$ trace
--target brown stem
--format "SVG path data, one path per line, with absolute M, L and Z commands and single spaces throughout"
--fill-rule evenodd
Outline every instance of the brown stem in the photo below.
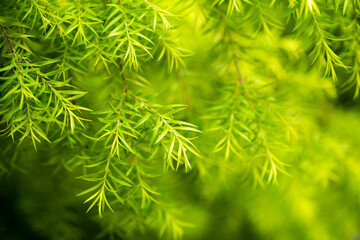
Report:
M 232 111 L 234 112 L 235 111 L 235 107 L 239 91 L 240 85 L 243 85 L 245 95 L 249 101 L 250 103 L 250 105 L 254 113 L 256 120 L 258 126 L 260 131 L 262 131 L 262 127 L 260 123 L 260 121 L 256 113 L 256 110 L 255 105 L 253 101 L 247 88 L 246 87 L 244 79 L 240 71 L 238 60 L 238 56 L 236 55 L 236 51 L 231 35 L 230 31 L 227 31 L 227 35 L 229 39 L 229 44 L 231 48 L 233 59 L 236 70 L 238 76 L 237 85 L 236 83 L 235 98 L 233 103 L 233 107 Z
M 127 101 L 126 96 L 128 92 L 128 88 L 126 78 L 124 73 L 124 69 L 123 67 L 121 57 L 119 60 L 119 64 L 121 72 L 122 81 L 124 86 L 124 90 L 123 95 L 124 95 L 124 99 L 125 103 Z M 119 119 L 122 111 L 123 105 L 123 103 L 121 103 L 118 115 Z
M 19 64 L 16 54 L 16 52 L 7 33 L 3 25 L 1 23 L 0 26 L 10 46 L 13 54 L 15 58 L 15 60 L 19 68 Z
M 232 52 L 233 59 L 236 70 L 238 76 L 238 80 L 240 84 L 243 84 L 244 82 L 244 80 L 241 73 L 239 68 L 238 57 L 237 57 L 235 48 L 230 31 L 227 31 L 227 35 L 229 39 L 229 44 L 231 48 Z
M 29 64 L 30 68 L 36 71 L 34 72 L 39 76 L 40 76 L 43 81 L 48 85 L 51 90 L 55 93 L 55 90 L 48 82 L 44 77 L 45 76 L 41 76 L 43 75 L 37 71 L 36 70 L 25 58 L 21 58 L 28 64 Z
M 134 99 L 142 103 L 143 104 L 158 116 L 159 118 L 165 122 L 166 122 L 163 116 L 160 114 L 153 108 L 148 104 L 135 95 L 131 94 Z M 168 125 L 167 122 L 166 124 Z
M 229 39 L 229 44 L 231 48 L 234 63 L 238 77 L 235 93 L 235 99 L 234 99 L 230 123 L 230 129 L 232 126 L 232 122 L 233 120 L 236 103 L 239 91 L 240 85 L 242 85 L 244 90 L 244 93 L 246 97 L 249 101 L 256 121 L 259 132 L 258 133 L 260 136 L 263 145 L 266 151 L 268 158 L 269 161 L 273 168 L 274 169 L 275 167 L 275 177 L 276 175 L 276 170 L 275 166 L 270 150 L 267 139 L 266 138 L 258 115 L 252 98 L 247 88 L 244 80 L 241 74 L 238 61 L 238 57 L 236 54 L 236 50 L 233 41 L 231 37 L 231 33 L 227 30 L 227 35 Z
M 124 73 L 124 69 L 122 64 L 122 60 L 120 58 L 119 62 L 120 60 L 120 65 L 119 63 L 120 67 L 122 80 L 124 86 L 124 90 L 125 94 L 128 92 L 128 88 L 126 78 Z
M 142 103 L 148 108 L 152 111 L 155 112 L 161 117 L 157 112 L 155 109 L 154 109 L 149 105 L 138 97 L 134 95 L 132 95 L 133 98 L 138 101 Z

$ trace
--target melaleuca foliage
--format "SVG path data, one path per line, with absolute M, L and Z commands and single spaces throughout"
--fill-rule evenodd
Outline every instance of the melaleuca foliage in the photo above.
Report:
M 32 231 L 42 237 L 53 239 L 91 239 L 96 237 L 106 239 L 179 239 L 184 235 L 186 239 L 236 239 L 241 237 L 255 239 L 273 238 L 282 239 L 336 239 L 348 237 L 353 233 L 359 217 L 344 206 L 340 214 L 349 214 L 350 223 L 343 232 L 335 232 L 334 227 L 339 225 L 338 219 L 331 221 L 321 214 L 319 222 L 315 220 L 332 190 L 338 194 L 328 203 L 331 209 L 339 205 L 343 197 L 338 189 L 341 185 L 352 206 L 360 203 L 353 197 L 359 180 L 356 176 L 357 141 L 352 139 L 343 142 L 351 133 L 338 134 L 335 129 L 347 128 L 339 124 L 344 121 L 359 122 L 349 113 L 344 113 L 335 106 L 336 92 L 358 98 L 360 88 L 359 31 L 359 1 L 300 0 L 296 1 L 225 0 L 210 1 L 204 0 L 171 1 L 159 0 L 85 0 L 5 0 L 0 3 L 1 51 L 0 64 L 0 118 L 2 149 L 0 156 L 0 174 L 5 178 L 16 178 L 19 210 L 24 213 Z M 235 230 L 251 225 L 254 230 Z M 54 226 L 50 229 L 45 226 L 47 222 Z M 48 194 L 53 201 L 45 201 Z

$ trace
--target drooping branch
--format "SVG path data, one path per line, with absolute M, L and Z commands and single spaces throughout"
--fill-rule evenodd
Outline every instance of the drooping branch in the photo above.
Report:
M 225 148 L 225 159 L 229 159 L 231 151 L 238 156 L 243 157 L 242 153 L 240 152 L 245 151 L 244 146 L 239 142 L 239 138 L 250 144 L 258 144 L 257 148 L 262 149 L 264 154 L 260 155 L 265 157 L 264 163 L 260 175 L 257 169 L 255 170 L 257 175 L 256 178 L 261 186 L 262 184 L 263 186 L 262 179 L 267 172 L 268 174 L 268 183 L 271 181 L 276 182 L 278 171 L 285 172 L 282 168 L 285 164 L 279 161 L 275 155 L 272 152 L 269 139 L 260 118 L 260 112 L 258 111 L 252 96 L 247 88 L 245 79 L 242 74 L 240 67 L 240 61 L 234 41 L 231 30 L 227 24 L 224 14 L 221 13 L 221 9 L 217 8 L 220 13 L 224 30 L 223 42 L 224 40 L 229 48 L 232 59 L 232 63 L 234 67 L 236 80 L 228 127 L 225 131 L 226 135 L 221 139 L 215 147 L 216 152 Z M 239 115 L 238 108 L 240 93 L 241 91 L 244 97 L 247 101 L 247 106 L 244 108 L 250 108 L 252 113 L 252 120 L 251 126 L 245 127 L 250 129 L 245 129 L 253 138 L 244 133 L 242 127 L 238 128 Z M 258 167 L 253 166 L 253 169 Z

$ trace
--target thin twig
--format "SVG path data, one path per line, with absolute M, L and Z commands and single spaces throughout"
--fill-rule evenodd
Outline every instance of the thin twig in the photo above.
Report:
M 261 127 L 260 122 L 256 113 L 256 110 L 255 105 L 245 84 L 244 78 L 242 76 L 240 70 L 238 61 L 238 57 L 236 53 L 236 51 L 231 35 L 231 34 L 228 30 L 227 34 L 229 38 L 229 44 L 231 48 L 232 52 L 233 59 L 236 70 L 238 77 L 235 95 L 234 106 L 239 90 L 239 86 L 242 85 L 243 85 L 245 95 L 248 99 L 250 103 L 251 107 L 254 112 L 259 128 L 261 131 Z
M 265 136 L 265 132 L 263 130 L 262 125 L 258 116 L 257 113 L 254 102 L 247 88 L 244 80 L 241 74 L 240 69 L 238 65 L 238 56 L 237 56 L 235 47 L 233 41 L 231 37 L 231 34 L 228 30 L 227 34 L 229 38 L 229 44 L 231 48 L 234 63 L 238 77 L 235 93 L 235 98 L 233 104 L 230 127 L 231 129 L 234 115 L 235 108 L 240 85 L 244 86 L 243 87 L 246 98 L 249 100 L 251 108 L 252 108 L 257 125 L 259 130 L 259 134 L 262 142 L 267 154 L 269 162 L 271 165 L 270 176 L 269 174 L 268 183 L 270 180 L 273 173 L 274 175 L 274 182 L 276 177 L 277 171 L 274 160 L 273 159 L 268 142 Z
M 7 33 L 3 25 L 1 23 L 0 25 L 5 36 L 11 48 L 13 54 L 15 58 L 15 60 L 19 68 L 19 64 L 16 54 L 16 52 Z
M 227 31 L 227 35 L 229 39 L 229 44 L 231 48 L 235 67 L 237 72 L 238 78 L 239 83 L 242 84 L 244 83 L 244 80 L 241 73 L 239 68 L 238 57 L 237 57 L 235 48 L 230 31 Z
M 25 59 L 26 58 L 21 58 L 29 65 L 30 68 L 34 70 L 35 73 L 39 76 L 40 76 L 40 77 L 49 87 L 56 95 L 56 90 L 51 86 L 41 73 L 40 73 L 29 63 L 30 62 Z
M 123 67 L 121 57 L 119 60 L 119 64 L 121 72 L 122 81 L 124 86 L 124 91 L 123 93 L 124 97 L 124 101 L 127 102 L 127 100 L 126 96 L 128 92 L 128 90 L 127 81 L 124 73 L 124 69 Z M 123 106 L 123 101 L 120 106 L 119 112 L 118 115 L 118 119 L 120 119 L 121 114 Z
M 126 94 L 128 92 L 128 88 L 126 78 L 124 73 L 124 69 L 122 64 L 122 60 L 120 58 L 119 62 L 120 60 L 120 65 L 119 63 L 120 67 L 122 80 L 124 87 L 124 93 Z

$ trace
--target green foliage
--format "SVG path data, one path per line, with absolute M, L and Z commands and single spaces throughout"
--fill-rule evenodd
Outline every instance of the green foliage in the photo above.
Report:
M 19 196 L 14 204 L 25 216 L 27 228 L 35 238 L 60 239 L 113 239 L 181 239 L 227 239 L 350 239 L 359 229 L 358 167 L 356 161 L 359 157 L 357 133 L 359 110 L 342 110 L 341 105 L 349 95 L 356 105 L 360 89 L 359 0 L 300 0 L 296 1 L 224 0 L 209 1 L 203 0 L 170 1 L 160 0 L 24 0 L 5 0 L 0 3 L 0 122 L 1 130 L 0 175 L 4 186 L 15 185 L 13 189 L 4 187 L 0 197 Z M 10 238 L 13 233 L 0 226 L 0 235 Z
M 93 150 L 88 156 L 88 163 L 85 168 L 92 169 L 98 169 L 79 177 L 82 179 L 91 182 L 95 182 L 96 185 L 82 192 L 78 195 L 93 193 L 85 202 L 92 202 L 88 210 L 90 210 L 94 205 L 98 206 L 99 215 L 101 216 L 106 204 L 113 212 L 106 195 L 106 191 L 112 194 L 120 203 L 124 203 L 124 197 L 128 200 L 133 197 L 137 198 L 136 192 L 141 192 L 141 208 L 145 207 L 147 203 L 152 202 L 159 203 L 155 196 L 160 194 L 150 187 L 144 179 L 154 177 L 150 170 L 146 171 L 152 161 L 156 161 L 162 158 L 165 172 L 169 167 L 173 170 L 178 170 L 180 164 L 185 166 L 185 170 L 191 167 L 188 157 L 188 151 L 200 157 L 198 151 L 190 139 L 182 135 L 180 132 L 187 131 L 193 131 L 198 132 L 194 125 L 183 121 L 175 120 L 172 115 L 177 112 L 182 110 L 183 106 L 171 105 L 165 107 L 157 106 L 152 107 L 136 96 L 126 90 L 121 99 L 113 99 L 119 103 L 115 106 L 109 101 L 109 110 L 101 110 L 96 114 L 106 115 L 103 117 L 99 117 L 99 122 L 103 123 L 103 127 L 98 131 L 95 138 L 91 138 L 94 142 Z M 120 191 L 124 187 L 129 187 Z M 121 196 L 117 193 L 121 191 Z M 100 142 L 102 146 L 99 148 Z

